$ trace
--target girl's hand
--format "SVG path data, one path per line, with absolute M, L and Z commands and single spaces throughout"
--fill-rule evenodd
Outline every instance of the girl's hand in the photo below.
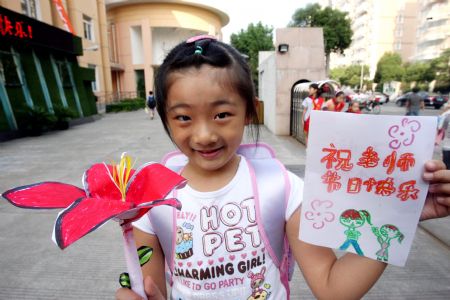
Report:
M 446 170 L 445 164 L 442 161 L 434 160 L 426 162 L 423 177 L 423 179 L 430 183 L 429 190 L 426 199 L 424 207 L 421 214 L 420 221 L 424 220 L 445 217 L 450 215 L 450 170 Z
M 144 289 L 146 294 L 148 298 L 148 300 L 165 300 L 165 299 L 161 292 L 150 276 L 146 276 L 144 280 Z M 143 298 L 135 293 L 130 289 L 126 288 L 122 288 L 116 291 L 116 300 L 143 300 Z

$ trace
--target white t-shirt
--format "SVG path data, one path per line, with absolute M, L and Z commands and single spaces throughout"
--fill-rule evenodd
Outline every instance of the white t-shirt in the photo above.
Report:
M 302 102 L 302 107 L 304 108 L 305 112 L 304 119 L 305 121 L 309 119 L 311 111 L 313 110 L 313 100 L 312 98 L 308 96 Z M 326 108 L 326 101 L 323 101 L 323 102 L 320 108 L 322 110 L 325 106 Z M 316 101 L 320 98 L 316 98 L 315 101 Z
M 174 267 L 173 282 L 171 299 L 181 299 L 185 300 L 196 299 L 287 299 L 287 292 L 280 279 L 280 272 L 268 254 L 259 233 L 255 218 L 256 213 L 249 170 L 246 159 L 242 157 L 236 174 L 227 185 L 217 191 L 209 192 L 200 192 L 193 189 L 188 185 L 177 191 L 177 197 L 182 203 L 182 210 L 177 212 L 177 234 L 174 259 Z M 303 181 L 293 173 L 288 172 L 291 189 L 285 216 L 286 222 L 301 204 L 303 193 Z M 150 234 L 154 234 L 152 225 L 147 215 L 132 224 L 141 230 Z

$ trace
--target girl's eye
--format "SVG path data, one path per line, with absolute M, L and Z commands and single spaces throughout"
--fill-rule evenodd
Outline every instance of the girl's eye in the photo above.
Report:
M 190 117 L 185 115 L 178 115 L 180 116 L 176 116 L 175 119 L 179 121 L 185 122 L 190 120 Z
M 223 112 L 218 114 L 215 116 L 215 119 L 223 119 L 231 115 L 231 114 L 227 112 Z

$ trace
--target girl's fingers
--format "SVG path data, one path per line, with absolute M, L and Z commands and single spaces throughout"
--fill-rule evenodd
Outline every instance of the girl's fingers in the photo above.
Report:
M 116 300 L 143 300 L 143 298 L 131 290 L 127 288 L 122 288 L 116 291 Z
M 446 168 L 446 166 L 443 161 L 439 160 L 430 160 L 425 163 L 425 172 L 434 172 L 440 170 L 445 170 Z
M 432 171 L 434 172 L 425 171 L 423 175 L 423 179 L 428 182 L 437 183 L 450 183 L 450 170 L 442 169 L 438 169 L 440 170 Z
M 443 197 L 450 196 L 450 183 L 433 183 L 435 184 L 430 184 L 429 188 L 429 192 L 435 194 L 436 194 L 437 197 Z
M 449 210 L 450 208 L 450 197 L 438 196 L 437 195 L 436 200 L 440 205 L 447 206 Z

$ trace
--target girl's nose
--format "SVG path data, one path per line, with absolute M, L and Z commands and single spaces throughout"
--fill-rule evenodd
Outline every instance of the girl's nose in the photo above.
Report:
M 208 145 L 215 143 L 218 141 L 218 137 L 214 130 L 207 123 L 198 124 L 193 133 L 193 142 L 197 144 L 205 146 Z

